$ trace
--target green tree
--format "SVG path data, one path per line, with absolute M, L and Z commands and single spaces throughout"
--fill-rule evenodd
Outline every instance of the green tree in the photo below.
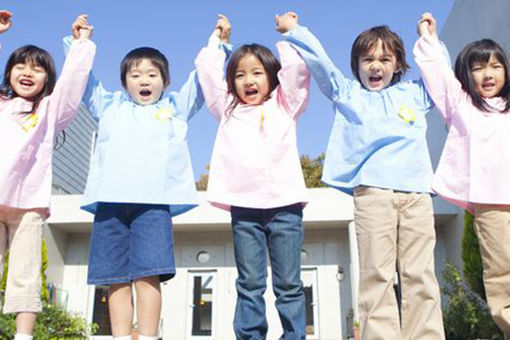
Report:
M 486 300 L 482 276 L 483 270 L 478 240 L 474 228 L 474 221 L 473 217 L 469 212 L 465 212 L 461 254 L 462 260 L 462 276 L 454 265 L 447 264 L 443 273 L 443 293 L 447 298 L 443 310 L 444 325 L 447 339 L 452 340 L 479 339 L 479 338 L 492 340 L 503 339 L 503 336 L 491 317 Z
M 300 157 L 300 161 L 306 186 L 308 188 L 327 187 L 321 180 L 325 155 L 323 152 L 319 156 L 314 159 L 311 158 L 307 155 L 303 155 Z
M 302 155 L 300 158 L 301 167 L 302 169 L 305 182 L 307 188 L 326 187 L 326 186 L 321 180 L 322 173 L 325 155 L 322 152 L 317 158 L 313 159 L 306 155 Z M 202 191 L 206 191 L 208 182 L 208 174 L 202 174 L 199 179 L 196 183 L 197 190 Z M 206 167 L 207 173 L 209 170 L 209 166 Z
M 462 238 L 462 249 L 461 254 L 463 266 L 462 267 L 463 274 L 470 288 L 476 293 L 486 302 L 486 297 L 483 282 L 483 269 L 481 255 L 480 253 L 478 239 L 474 227 L 474 219 L 473 215 L 466 211 L 464 217 L 464 226 Z

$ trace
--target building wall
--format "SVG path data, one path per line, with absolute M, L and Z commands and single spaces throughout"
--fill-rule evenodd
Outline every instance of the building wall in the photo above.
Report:
M 97 124 L 90 116 L 81 105 L 76 119 L 65 129 L 65 141 L 62 145 L 63 136 L 62 132 L 58 137 L 53 159 L 53 186 L 52 190 L 53 194 L 78 194 L 83 193 L 88 175 L 90 157 L 94 131 L 97 129 Z

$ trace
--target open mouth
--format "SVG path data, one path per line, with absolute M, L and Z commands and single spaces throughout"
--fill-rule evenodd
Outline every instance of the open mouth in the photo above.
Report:
M 487 82 L 482 84 L 482 88 L 486 89 L 490 89 L 494 87 L 495 85 L 495 83 L 493 82 Z
M 19 83 L 23 86 L 33 86 L 34 84 L 35 83 L 31 80 L 27 79 L 21 79 Z
M 152 92 L 149 90 L 141 90 L 139 93 L 141 97 L 145 98 L 150 96 Z
M 374 83 L 376 83 L 382 81 L 383 77 L 382 79 L 382 76 L 369 76 L 369 82 Z
M 249 89 L 251 90 L 246 90 L 245 93 L 246 96 L 253 96 L 257 94 L 259 92 L 255 89 Z

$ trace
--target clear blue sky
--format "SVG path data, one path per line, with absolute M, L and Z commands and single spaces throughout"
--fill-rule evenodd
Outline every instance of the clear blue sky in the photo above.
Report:
M 360 32 L 372 26 L 386 24 L 400 35 L 405 43 L 408 61 L 413 66 L 407 77 L 414 78 L 418 76 L 412 57 L 412 48 L 416 38 L 416 22 L 424 11 L 431 11 L 438 20 L 438 31 L 442 29 L 455 0 L 326 0 L 260 0 L 256 1 L 224 0 L 147 0 L 143 1 L 125 0 L 4 0 L 0 6 L 13 12 L 13 28 L 0 36 L 1 47 L 0 62 L 2 73 L 7 58 L 14 49 L 25 44 L 34 44 L 47 50 L 53 55 L 59 68 L 63 61 L 61 37 L 70 33 L 71 24 L 78 14 L 87 13 L 95 29 L 93 39 L 98 47 L 94 67 L 95 74 L 104 84 L 106 88 L 112 91 L 120 89 L 119 70 L 120 61 L 129 50 L 141 46 L 152 46 L 162 51 L 170 61 L 172 83 L 170 89 L 175 90 L 180 87 L 193 67 L 196 54 L 206 42 L 216 21 L 216 14 L 221 13 L 228 16 L 232 24 L 232 43 L 236 46 L 245 43 L 258 42 L 273 49 L 280 36 L 274 29 L 274 15 L 294 9 L 300 16 L 300 23 L 310 28 L 319 38 L 333 61 L 347 76 L 351 77 L 349 56 L 352 43 Z M 309 107 L 298 123 L 298 145 L 300 153 L 315 157 L 325 150 L 333 120 L 331 104 L 319 91 L 313 82 Z M 205 107 L 192 119 L 188 136 L 195 177 L 199 178 L 209 163 L 217 128 L 216 122 L 207 111 Z

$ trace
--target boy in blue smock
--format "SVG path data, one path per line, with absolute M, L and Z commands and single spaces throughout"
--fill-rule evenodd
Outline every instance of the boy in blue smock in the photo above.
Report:
M 334 65 L 317 39 L 308 29 L 297 24 L 297 14 L 288 11 L 285 15 L 294 17 L 296 24 L 282 35 L 302 56 L 323 93 L 333 102 L 335 118 L 326 154 L 322 180 L 329 185 L 354 196 L 356 231 L 359 251 L 360 273 L 359 304 L 362 339 L 444 339 L 439 289 L 434 270 L 435 231 L 431 195 L 432 169 L 426 139 L 426 113 L 434 106 L 421 81 L 401 81 L 402 76 L 409 67 L 405 59 L 405 52 L 401 38 L 386 26 L 373 27 L 360 34 L 352 46 L 351 67 L 356 80 L 347 79 Z M 393 284 L 395 270 L 399 272 L 401 292 L 401 320 Z
M 98 122 L 98 130 L 85 193 L 83 209 L 95 214 L 93 230 L 91 238 L 88 273 L 88 284 L 109 285 L 109 309 L 113 339 L 130 339 L 133 316 L 132 284 L 136 290 L 137 319 L 140 339 L 156 339 L 161 309 L 160 282 L 171 279 L 175 274 L 172 231 L 172 217 L 192 209 L 198 202 L 187 143 L 188 120 L 202 107 L 204 100 L 195 71 L 191 72 L 190 76 L 180 90 L 163 97 L 163 93 L 170 83 L 169 65 L 166 57 L 154 48 L 144 47 L 131 50 L 121 62 L 121 82 L 128 94 L 122 91 L 110 92 L 91 74 L 82 100 L 92 117 Z

